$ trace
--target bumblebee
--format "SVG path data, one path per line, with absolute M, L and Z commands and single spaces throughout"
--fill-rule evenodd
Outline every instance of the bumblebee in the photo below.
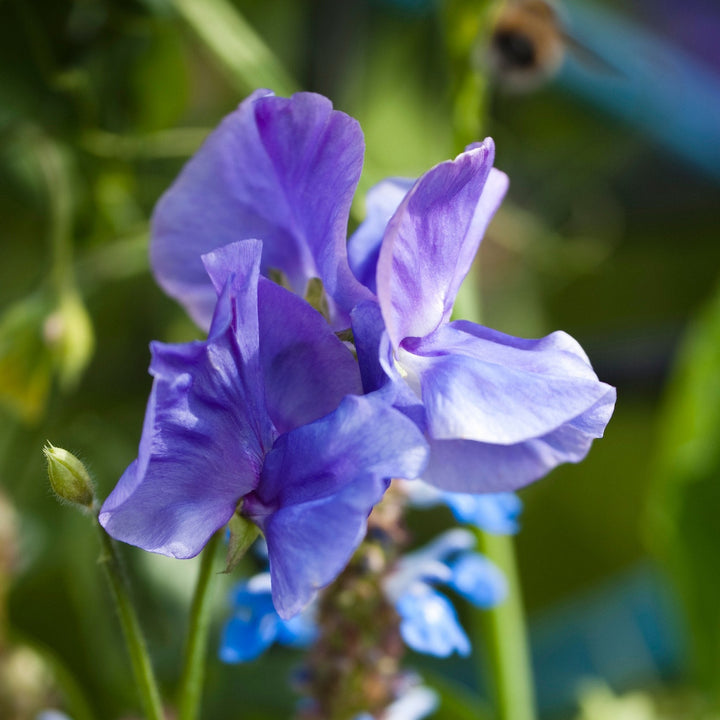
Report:
M 514 90 L 529 90 L 538 86 L 555 74 L 560 67 L 567 51 L 571 51 L 581 61 L 602 70 L 616 72 L 603 59 L 574 39 L 566 32 L 562 19 L 556 7 L 546 0 L 510 0 L 505 3 L 496 20 L 490 43 L 490 61 L 491 69 L 502 84 Z

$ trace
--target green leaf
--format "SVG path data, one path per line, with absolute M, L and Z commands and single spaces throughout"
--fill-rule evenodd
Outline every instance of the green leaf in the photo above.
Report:
M 297 86 L 272 52 L 238 11 L 226 0 L 172 0 L 175 8 L 230 76 L 235 85 L 241 92 L 246 93 L 260 87 L 272 89 L 279 95 L 291 95 Z
M 687 615 L 693 668 L 701 685 L 713 695 L 716 703 L 720 701 L 720 621 L 720 576 L 717 572 L 718 550 L 720 543 L 720 441 L 720 291 L 693 323 L 683 344 L 672 379 L 661 419 L 656 477 L 649 498 L 647 531 L 651 546 L 668 567 Z
M 243 517 L 236 512 L 232 517 L 228 524 L 230 535 L 227 554 L 225 573 L 231 572 L 239 563 L 249 548 L 260 533 L 259 528 L 253 523 Z

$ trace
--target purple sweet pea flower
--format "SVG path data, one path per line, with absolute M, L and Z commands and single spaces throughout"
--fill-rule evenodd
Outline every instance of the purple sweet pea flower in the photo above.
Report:
M 495 147 L 489 138 L 450 161 L 438 165 L 421 177 L 404 197 L 384 229 L 377 261 L 376 277 L 377 301 L 360 303 L 353 312 L 353 328 L 366 391 L 380 389 L 424 430 L 431 446 L 431 458 L 422 478 L 441 489 L 458 492 L 498 492 L 516 489 L 539 478 L 562 462 L 579 462 L 587 453 L 594 438 L 601 436 L 614 408 L 615 389 L 599 381 L 580 345 L 568 335 L 559 331 L 539 340 L 518 339 L 466 321 L 449 322 L 456 295 L 469 269 L 483 234 L 506 191 L 507 177 L 492 167 Z M 364 266 L 353 237 L 350 252 L 355 267 L 363 267 L 363 277 L 368 276 L 367 262 Z M 358 233 L 368 254 L 373 251 L 373 244 L 360 227 Z
M 348 218 L 353 195 L 363 166 L 364 142 L 359 123 L 347 115 L 333 109 L 330 100 L 312 93 L 298 93 L 289 98 L 278 98 L 266 89 L 254 92 L 213 131 L 157 205 L 152 218 L 151 264 L 159 284 L 172 297 L 177 299 L 201 328 L 208 329 L 217 297 L 201 263 L 201 256 L 234 241 L 259 237 L 263 242 L 261 273 L 267 276 L 272 269 L 285 273 L 294 292 L 304 296 L 307 280 L 316 277 L 323 279 L 336 329 L 349 326 L 347 314 L 357 302 L 372 295 L 350 271 L 345 250 Z
M 316 590 L 334 580 L 364 536 L 368 513 L 381 497 L 391 476 L 415 477 L 422 470 L 428 449 L 412 422 L 376 397 L 361 397 L 357 363 L 320 315 L 300 298 L 259 276 L 262 244 L 254 239 L 229 245 L 206 256 L 203 263 L 219 296 L 207 341 L 176 345 L 153 343 L 151 373 L 155 378 L 145 420 L 138 458 L 131 464 L 101 508 L 99 520 L 111 536 L 154 552 L 184 559 L 196 555 L 215 532 L 228 522 L 237 509 L 261 528 L 267 542 L 274 605 L 285 620 L 299 611 L 311 600 Z

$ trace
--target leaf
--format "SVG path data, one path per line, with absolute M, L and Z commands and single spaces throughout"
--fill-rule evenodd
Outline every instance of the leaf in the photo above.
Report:
M 239 563 L 249 548 L 258 536 L 260 532 L 259 528 L 253 523 L 243 517 L 236 512 L 228 523 L 228 527 L 230 535 L 226 560 L 226 567 L 223 573 L 230 573 Z
M 720 428 L 720 291 L 691 326 L 680 352 L 661 419 L 656 478 L 649 497 L 647 530 L 651 546 L 668 568 L 687 616 L 693 668 L 702 686 L 720 701 L 720 678 L 716 670 L 720 663 L 720 576 L 717 572 L 717 559 L 720 546 Z
M 260 87 L 265 87 L 273 90 L 279 95 L 290 95 L 295 89 L 295 83 L 289 76 L 277 58 L 238 11 L 226 0 L 173 0 L 173 5 L 210 51 L 229 74 L 235 85 L 244 93 Z

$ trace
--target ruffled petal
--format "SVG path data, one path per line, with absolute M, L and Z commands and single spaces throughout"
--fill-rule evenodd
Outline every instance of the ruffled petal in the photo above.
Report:
M 504 196 L 507 186 L 507 176 L 492 168 L 494 153 L 493 141 L 488 139 L 479 146 L 433 168 L 421 177 L 405 198 L 389 223 L 383 241 L 377 268 L 377 293 L 393 347 L 397 348 L 405 337 L 424 337 L 449 319 L 457 292 L 470 267 L 485 229 Z
M 267 458 L 260 485 L 244 506 L 243 511 L 261 527 L 267 540 L 274 602 L 281 617 L 288 618 L 301 610 L 312 598 L 316 590 L 330 583 L 345 565 L 364 536 L 369 512 L 382 496 L 392 476 L 416 477 L 422 470 L 426 459 L 426 443 L 411 421 L 376 398 L 348 396 L 333 414 L 281 436 Z
M 388 178 L 373 186 L 366 195 L 366 218 L 348 240 L 348 258 L 351 269 L 357 279 L 374 293 L 376 292 L 376 269 L 382 240 L 388 223 L 407 193 L 414 183 L 415 179 L 399 178 Z
M 580 462 L 587 454 L 594 439 L 600 436 L 614 409 L 615 392 L 612 388 L 597 404 L 582 415 L 545 436 L 512 445 L 501 445 L 463 440 L 430 440 L 430 459 L 422 477 L 427 482 L 443 490 L 465 493 L 494 493 L 516 490 L 544 476 L 559 464 Z
M 295 291 L 303 295 L 308 278 L 321 277 L 328 292 L 341 306 L 351 310 L 356 294 L 368 295 L 349 270 L 345 250 L 345 237 L 350 204 L 361 171 L 364 143 L 358 123 L 343 113 L 333 110 L 329 100 L 313 93 L 299 93 L 288 99 L 275 97 L 267 90 L 253 92 L 210 136 L 157 204 L 152 221 L 151 263 L 159 284 L 170 295 L 182 303 L 199 326 L 208 328 L 215 297 L 199 259 L 202 255 L 231 242 L 251 238 L 262 239 L 264 246 L 261 270 L 266 275 L 272 267 L 285 273 Z
M 537 341 L 521 340 L 469 323 L 453 323 L 439 329 L 433 336 L 418 343 L 410 350 L 400 349 L 398 361 L 408 374 L 408 380 L 420 392 L 426 412 L 429 436 L 437 440 L 466 440 L 509 445 L 544 436 L 583 415 L 604 398 L 614 398 L 614 389 L 598 380 L 579 345 L 565 333 L 558 332 Z M 603 425 L 595 428 L 597 438 L 602 435 Z
M 240 498 L 257 486 L 264 457 L 276 435 L 265 408 L 258 354 L 257 321 L 242 333 L 237 332 L 237 316 L 252 317 L 252 308 L 256 306 L 259 253 L 246 273 L 231 276 L 220 298 L 208 341 L 177 345 L 152 344 L 151 372 L 155 377 L 144 424 L 138 458 L 127 470 L 103 505 L 99 517 L 100 522 L 113 537 L 148 550 L 180 558 L 192 557 L 202 549 L 211 535 L 229 520 Z

